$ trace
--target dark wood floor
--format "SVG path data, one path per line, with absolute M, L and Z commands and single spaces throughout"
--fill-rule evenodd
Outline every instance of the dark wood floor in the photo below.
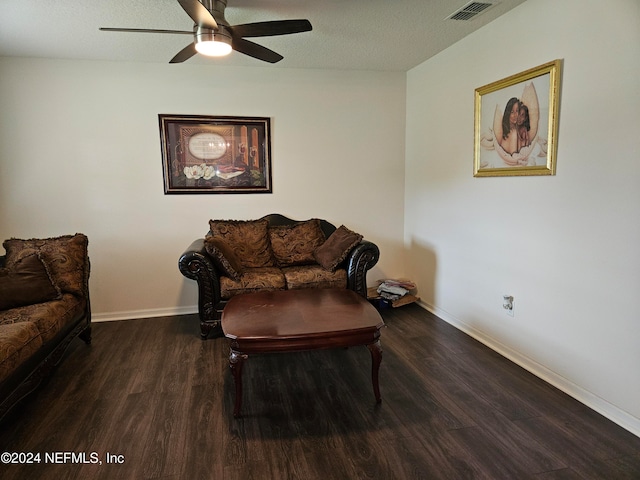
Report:
M 92 347 L 75 340 L 53 378 L 0 425 L 0 451 L 40 453 L 42 464 L 0 466 L 1 479 L 340 479 L 370 478 L 375 479 L 640 479 L 640 439 L 516 366 L 418 306 L 412 305 L 382 311 L 388 327 L 382 331 L 383 358 L 380 374 L 383 405 L 375 405 L 370 376 L 371 358 L 366 347 L 251 357 L 245 366 L 243 419 L 232 419 L 232 381 L 227 362 L 228 346 L 224 338 L 200 341 L 195 316 L 186 316 L 94 324 Z M 102 464 L 59 464 L 45 463 L 45 454 L 53 452 L 85 453 L 89 462 L 93 451 Z M 107 453 L 121 456 L 122 464 L 106 463 Z

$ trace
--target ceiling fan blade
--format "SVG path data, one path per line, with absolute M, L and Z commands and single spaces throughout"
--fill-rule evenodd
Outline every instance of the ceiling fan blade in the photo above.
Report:
M 197 53 L 194 43 L 191 43 L 185 47 L 172 58 L 169 63 L 181 63 L 187 60 L 193 56 Z
M 209 10 L 205 7 L 197 0 L 178 0 L 179 3 L 185 11 L 193 20 L 197 25 L 213 29 L 217 29 L 218 25 L 215 19 Z
M 284 58 L 283 56 L 267 48 L 250 41 L 239 38 L 232 38 L 232 48 L 239 52 L 257 59 L 272 63 L 276 63 Z
M 166 30 L 156 29 L 146 29 L 124 28 L 111 28 L 103 27 L 98 29 L 101 31 L 126 32 L 141 33 L 152 33 L 175 34 L 188 34 L 193 35 L 193 31 Z
M 292 20 L 270 21 L 245 24 L 232 26 L 231 29 L 234 36 L 243 37 L 255 37 L 268 36 L 283 35 L 311 31 L 312 27 L 311 23 L 307 20 Z

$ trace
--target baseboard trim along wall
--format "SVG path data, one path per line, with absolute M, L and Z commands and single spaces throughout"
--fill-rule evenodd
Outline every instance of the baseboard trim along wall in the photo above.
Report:
M 103 322 L 138 319 L 162 317 L 180 315 L 194 314 L 198 312 L 197 306 L 187 306 L 185 307 L 180 307 L 153 309 L 136 310 L 104 313 L 92 313 L 92 322 L 98 323 Z
M 620 409 L 596 395 L 582 388 L 518 352 L 504 345 L 480 331 L 466 324 L 445 311 L 420 300 L 419 305 L 456 328 L 462 331 L 516 364 L 567 394 L 640 438 L 640 420 Z

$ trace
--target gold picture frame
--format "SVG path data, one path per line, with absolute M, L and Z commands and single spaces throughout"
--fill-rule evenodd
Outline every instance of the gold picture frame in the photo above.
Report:
M 551 175 L 555 175 L 557 146 L 561 60 L 558 59 L 476 89 L 475 95 L 474 166 L 474 177 Z

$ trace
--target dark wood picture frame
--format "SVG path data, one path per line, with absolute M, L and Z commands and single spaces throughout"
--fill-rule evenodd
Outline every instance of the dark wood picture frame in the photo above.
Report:
M 272 193 L 271 176 L 270 117 L 244 117 L 159 114 L 159 122 L 163 164 L 164 194 L 205 193 Z

